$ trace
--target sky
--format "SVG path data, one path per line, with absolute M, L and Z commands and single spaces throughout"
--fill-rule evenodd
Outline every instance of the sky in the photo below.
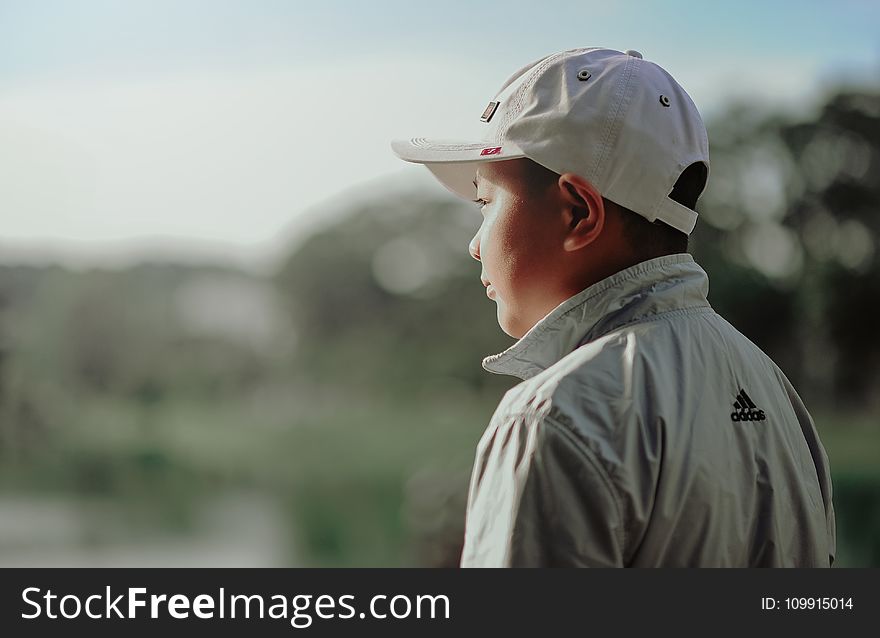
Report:
M 479 136 L 479 113 L 511 72 L 551 52 L 585 46 L 636 49 L 671 72 L 689 92 L 708 122 L 732 103 L 805 112 L 841 84 L 860 82 L 880 86 L 880 3 L 871 0 L 727 2 L 664 2 L 444 1 L 304 2 L 273 0 L 0 0 L 0 263 L 61 263 L 72 267 L 119 266 L 146 259 L 220 261 L 269 270 L 299 236 L 357 202 L 387 191 L 408 198 L 407 188 L 423 188 L 447 196 L 423 167 L 402 163 L 388 146 L 393 138 Z

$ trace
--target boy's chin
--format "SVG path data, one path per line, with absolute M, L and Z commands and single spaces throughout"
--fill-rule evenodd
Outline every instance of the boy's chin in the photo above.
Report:
M 512 338 L 519 339 L 527 333 L 529 328 L 522 322 L 519 318 L 512 315 L 507 309 L 501 300 L 496 298 L 497 310 L 497 317 L 498 323 L 503 332 Z

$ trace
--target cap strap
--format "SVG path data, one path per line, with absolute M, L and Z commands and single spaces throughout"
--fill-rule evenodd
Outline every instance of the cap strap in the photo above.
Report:
M 658 219 L 670 225 L 686 234 L 690 234 L 695 226 L 697 220 L 698 214 L 694 211 L 671 199 L 666 198 L 660 204 L 656 212 Z

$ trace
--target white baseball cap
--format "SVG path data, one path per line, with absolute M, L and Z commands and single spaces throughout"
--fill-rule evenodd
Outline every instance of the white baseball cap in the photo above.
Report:
M 474 181 L 479 163 L 527 157 L 556 173 L 573 172 L 590 181 L 604 197 L 653 221 L 660 220 L 687 234 L 694 229 L 698 213 L 668 197 L 681 173 L 691 164 L 702 162 L 709 169 L 707 132 L 697 108 L 683 88 L 661 66 L 643 59 L 641 53 L 594 47 L 562 51 L 543 58 L 518 70 L 505 82 L 479 117 L 487 128 L 480 141 L 414 138 L 392 141 L 392 150 L 403 160 L 423 164 L 454 194 L 472 200 L 477 196 Z

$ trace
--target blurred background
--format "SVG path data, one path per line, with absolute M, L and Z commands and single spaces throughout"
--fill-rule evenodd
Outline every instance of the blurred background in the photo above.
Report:
M 520 2 L 373 2 L 0 0 L 0 565 L 455 566 L 460 554 L 467 483 L 475 446 L 499 399 L 518 380 L 484 372 L 480 360 L 514 343 L 499 328 L 466 246 L 479 225 L 479 213 L 438 186 L 423 167 L 401 163 L 389 151 L 392 137 L 479 135 L 479 113 L 512 71 L 555 50 L 594 45 L 637 50 L 670 70 L 692 95 L 709 127 L 712 168 L 691 250 L 710 275 L 710 303 L 774 358 L 796 385 L 816 421 L 832 463 L 840 566 L 880 566 L 880 255 L 880 5 L 869 1 L 692 3 Z

